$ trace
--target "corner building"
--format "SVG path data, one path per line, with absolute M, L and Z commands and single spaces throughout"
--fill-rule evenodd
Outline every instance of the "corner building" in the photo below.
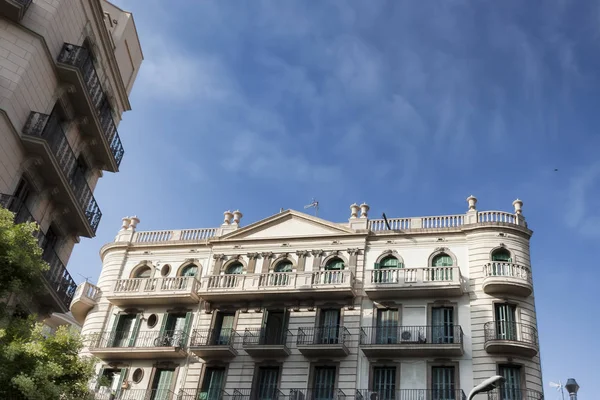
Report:
M 217 228 L 159 231 L 137 231 L 138 217 L 126 218 L 114 241 L 101 248 L 103 268 L 97 285 L 82 283 L 70 307 L 75 318 L 84 323 L 82 332 L 88 339 L 84 354 L 99 357 L 96 398 L 137 399 L 253 399 L 460 400 L 476 385 L 491 375 L 502 374 L 507 382 L 501 389 L 479 395 L 476 399 L 541 400 L 543 396 L 529 247 L 531 234 L 522 212 L 522 201 L 514 201 L 514 213 L 476 210 L 477 199 L 470 196 L 466 214 L 381 220 L 368 218 L 369 206 L 352 204 L 348 223 L 334 223 L 289 209 L 241 228 L 241 212 L 225 212 L 224 224 Z
M 101 208 L 93 194 L 98 180 L 106 172 L 117 172 L 125 151 L 117 129 L 124 111 L 130 110 L 129 95 L 140 67 L 143 56 L 132 15 L 103 0 L 0 0 L 0 205 L 14 212 L 16 223 L 36 221 L 39 226 L 36 236 L 43 251 L 43 258 L 51 267 L 44 275 L 46 290 L 31 300 L 13 297 L 9 303 L 27 313 L 37 313 L 42 319 L 53 313 L 67 313 L 77 285 L 66 268 L 74 246 L 82 238 L 94 237 L 102 216 Z

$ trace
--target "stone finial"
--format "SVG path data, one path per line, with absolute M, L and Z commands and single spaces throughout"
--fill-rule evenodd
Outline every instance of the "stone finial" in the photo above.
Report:
M 239 210 L 235 210 L 233 213 L 233 219 L 234 223 L 239 224 L 241 219 L 243 216 L 243 215 Z
M 129 228 L 130 222 L 131 222 L 130 217 L 123 217 L 122 220 L 122 225 L 121 230 L 127 230 Z
M 478 201 L 476 197 L 472 195 L 470 195 L 467 199 L 468 204 L 469 206 L 469 210 L 476 210 L 476 205 L 477 201 Z
M 520 215 L 522 214 L 522 209 L 523 203 L 524 202 L 519 199 L 516 199 L 513 203 L 515 214 Z
M 357 218 L 358 217 L 358 213 L 360 208 L 356 203 L 354 203 L 350 206 L 351 214 L 350 218 L 353 219 Z
M 140 219 L 136 216 L 134 214 L 134 216 L 130 218 L 130 225 L 129 227 L 130 229 L 135 231 L 136 228 L 138 223 L 140 222 Z
M 360 218 L 367 218 L 368 216 L 368 212 L 370 208 L 367 204 L 363 202 L 360 206 L 361 214 Z
M 223 225 L 230 225 L 232 221 L 233 215 L 233 213 L 229 210 L 228 210 L 224 212 L 224 218 Z

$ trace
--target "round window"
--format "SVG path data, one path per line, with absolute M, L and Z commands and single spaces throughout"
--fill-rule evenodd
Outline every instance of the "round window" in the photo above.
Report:
M 148 317 L 147 324 L 149 328 L 154 328 L 152 327 L 156 326 L 158 318 L 156 314 L 152 314 Z
M 170 273 L 171 269 L 170 265 L 166 264 L 161 268 L 161 275 L 164 277 L 168 275 Z
M 143 376 L 144 374 L 142 369 L 141 368 L 137 368 L 133 373 L 132 378 L 133 382 L 136 383 L 140 383 L 143 378 Z

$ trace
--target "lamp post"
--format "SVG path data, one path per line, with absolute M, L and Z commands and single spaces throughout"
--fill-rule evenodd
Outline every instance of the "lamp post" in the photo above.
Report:
M 472 400 L 474 396 L 480 393 L 488 392 L 498 387 L 505 382 L 505 378 L 499 375 L 495 375 L 485 380 L 481 383 L 473 388 L 469 394 L 467 400 Z
M 577 393 L 580 387 L 579 386 L 574 378 L 569 378 L 564 386 L 569 394 L 570 398 L 570 400 L 577 400 Z

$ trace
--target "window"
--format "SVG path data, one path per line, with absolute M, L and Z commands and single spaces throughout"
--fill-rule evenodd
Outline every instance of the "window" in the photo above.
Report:
M 378 398 L 382 400 L 391 400 L 395 398 L 396 384 L 396 367 L 387 367 L 381 366 L 379 367 L 374 367 L 373 372 L 373 384 L 372 390 L 379 394 Z
M 287 335 L 288 316 L 286 310 L 267 310 L 263 319 L 263 326 L 261 332 L 261 344 L 268 345 L 281 345 L 286 344 Z
M 168 313 L 164 315 L 160 332 L 160 334 L 155 343 L 155 346 L 160 347 L 184 347 L 187 340 L 187 335 L 191 324 L 192 312 L 183 313 Z
M 373 283 L 399 283 L 399 272 L 395 269 L 403 268 L 403 264 L 395 257 L 391 256 L 387 256 L 382 260 L 378 263 L 375 263 L 373 274 Z
M 188 277 L 188 276 L 192 277 L 197 275 L 198 271 L 198 267 L 196 265 L 192 264 L 185 266 L 181 271 L 181 276 Z
M 168 276 L 171 270 L 171 269 L 170 265 L 166 264 L 161 268 L 161 276 L 165 277 Z
M 140 368 L 138 368 L 133 372 L 132 377 L 132 381 L 135 383 L 140 383 L 143 378 L 144 374 L 143 370 Z
M 501 365 L 499 368 L 499 374 L 505 378 L 505 383 L 501 386 L 499 390 L 500 396 L 500 400 L 522 400 L 521 385 L 521 369 L 519 366 L 507 365 Z
M 377 309 L 377 322 L 375 330 L 376 336 L 376 344 L 394 344 L 398 343 L 398 332 L 399 328 L 398 324 L 399 318 L 399 314 L 398 309 Z
M 157 325 L 158 318 L 156 314 L 151 314 L 148 318 L 147 320 L 147 324 L 148 328 L 152 328 Z
M 317 366 L 314 368 L 313 389 L 313 399 L 318 400 L 330 400 L 334 399 L 335 388 L 336 372 L 336 366 Z
M 492 261 L 505 262 L 511 262 L 510 252 L 508 250 L 501 248 L 503 249 L 498 249 L 493 252 L 492 255 Z
M 274 400 L 278 398 L 278 391 L 279 367 L 259 367 L 258 372 L 258 376 L 256 381 L 255 398 L 257 400 Z
M 120 369 L 110 368 L 103 368 L 101 370 L 96 383 L 96 392 L 102 396 L 109 398 L 110 394 L 115 394 L 115 398 L 118 398 L 118 393 L 120 392 L 122 384 L 126 377 L 127 373 L 127 368 Z M 104 399 L 105 397 L 99 397 Z
M 316 330 L 317 330 L 315 339 L 317 344 L 337 344 L 339 340 L 340 309 L 324 309 L 320 311 L 318 327 L 317 325 Z
M 234 330 L 235 313 L 218 312 L 215 318 L 215 322 L 213 334 L 213 339 L 211 340 L 211 344 L 220 345 L 229 345 L 234 337 L 233 328 Z
M 7 209 L 11 211 L 16 215 L 14 220 L 17 224 L 25 222 L 31 221 L 31 217 L 27 209 L 27 201 L 29 200 L 30 190 L 31 192 L 30 185 L 25 179 L 21 179 L 16 189 L 12 198 L 7 205 Z
M 495 306 L 495 339 L 502 340 L 517 340 L 516 310 L 516 306 L 511 304 L 501 303 L 497 303 Z
M 225 368 L 219 367 L 206 367 L 205 373 L 200 392 L 199 400 L 220 400 L 222 396 L 222 390 L 224 385 L 226 372 Z
M 134 273 L 134 278 L 150 278 L 151 276 L 151 268 L 147 266 L 145 266 L 138 268 Z
M 453 266 L 453 261 L 451 257 L 445 253 L 440 253 L 433 258 L 432 262 L 432 266 L 435 267 L 449 267 Z
M 110 340 L 110 347 L 134 347 L 141 319 L 139 314 L 119 314 L 116 318 Z
M 432 281 L 453 281 L 453 272 L 452 268 L 445 268 L 453 266 L 453 261 L 451 257 L 445 253 L 441 253 L 432 258 L 432 264 L 430 269 L 425 271 L 427 280 Z
M 455 379 L 455 367 L 432 367 L 432 400 L 456 400 Z
M 389 257 L 386 257 L 378 263 L 375 264 L 375 269 L 380 269 L 397 268 L 401 268 L 404 266 L 403 265 L 397 258 L 392 256 L 387 256 Z
M 243 270 L 243 266 L 241 263 L 237 262 L 230 265 L 229 266 L 226 270 L 225 273 L 228 274 L 242 274 Z
M 290 261 L 286 260 L 282 260 L 284 261 L 279 262 L 274 269 L 274 272 L 283 273 L 292 272 L 293 265 Z
M 171 399 L 171 385 L 173 378 L 175 370 L 174 368 L 160 368 L 156 370 L 154 378 L 152 384 L 152 390 L 150 400 L 164 400 Z
M 454 343 L 454 307 L 434 307 L 432 310 L 432 343 Z
M 339 270 L 343 270 L 345 266 L 343 260 L 342 260 L 338 258 L 331 258 L 333 259 L 329 260 L 325 266 L 325 270 L 331 271 L 332 270 L 338 271 Z

